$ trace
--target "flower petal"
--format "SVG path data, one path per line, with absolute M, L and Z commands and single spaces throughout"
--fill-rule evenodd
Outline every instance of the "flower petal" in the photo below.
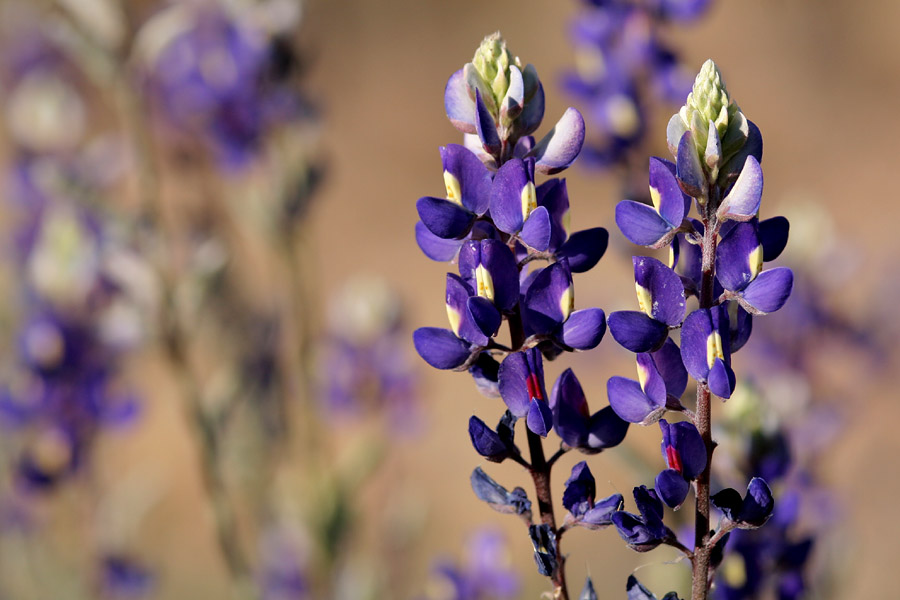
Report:
M 458 184 L 461 198 L 457 198 L 466 209 L 478 215 L 483 215 L 487 210 L 489 206 L 492 181 L 491 173 L 478 157 L 466 147 L 458 144 L 449 144 L 441 149 L 441 154 L 445 180 L 448 184 L 448 191 L 453 180 L 447 182 L 448 174 L 452 176 Z
M 550 245 L 552 230 L 550 216 L 546 207 L 539 206 L 532 211 L 524 223 L 519 237 L 527 245 L 535 250 L 542 252 L 546 251 Z
M 746 287 L 759 273 L 762 268 L 763 258 L 763 248 L 760 243 L 756 222 L 753 220 L 749 222 L 738 223 L 729 229 L 718 246 L 716 258 L 716 277 L 724 288 L 731 291 L 738 291 Z
M 655 488 L 665 504 L 674 509 L 679 508 L 687 496 L 690 486 L 687 480 L 677 471 L 673 469 L 665 469 L 658 474 L 655 480 Z
M 424 327 L 416 330 L 413 335 L 415 349 L 424 360 L 434 368 L 443 369 L 453 369 L 465 363 L 470 354 L 470 348 L 468 344 L 454 335 L 452 331 L 446 329 L 431 327 Z
M 440 262 L 449 262 L 456 256 L 464 240 L 446 239 L 440 238 L 427 229 L 424 223 L 417 221 L 415 228 L 415 235 L 417 243 L 425 255 L 432 260 Z
M 678 346 L 671 338 L 667 338 L 663 346 L 657 351 L 652 353 L 653 362 L 665 382 L 666 392 L 676 398 L 680 398 L 687 386 L 688 374 L 683 363 L 680 350 Z
M 672 231 L 672 226 L 651 206 L 630 200 L 623 200 L 616 205 L 615 214 L 615 221 L 623 235 L 634 244 L 651 247 L 657 247 L 661 244 L 667 243 L 665 240 Z
M 668 327 L 663 323 L 652 319 L 644 313 L 639 311 L 617 311 L 610 314 L 608 320 L 609 330 L 613 337 L 619 344 L 632 352 L 645 352 L 652 351 L 661 346 L 668 334 Z
M 653 412 L 659 408 L 643 391 L 637 381 L 618 376 L 614 376 L 607 381 L 607 391 L 609 403 L 615 413 L 622 419 L 631 423 L 641 423 Z
M 720 220 L 728 219 L 740 221 L 747 221 L 754 217 L 759 210 L 763 188 L 763 176 L 761 168 L 756 158 L 752 156 L 748 156 L 741 172 L 737 179 L 717 210 L 717 214 Z
M 531 401 L 526 418 L 526 424 L 531 431 L 545 438 L 553 426 L 553 417 L 548 404 L 544 401 L 535 399 Z
M 682 189 L 685 193 L 694 198 L 705 197 L 707 184 L 705 175 L 698 155 L 694 145 L 692 131 L 686 131 L 681 138 L 678 147 L 676 164 L 677 168 L 677 178 Z
M 604 312 L 598 308 L 588 308 L 572 312 L 568 319 L 564 323 L 560 337 L 563 343 L 578 350 L 587 350 L 595 348 L 601 341 L 606 330 L 606 320 Z
M 778 267 L 763 272 L 749 285 L 741 292 L 741 299 L 759 314 L 764 314 L 774 312 L 780 309 L 790 296 L 793 284 L 793 274 L 790 268 Z
M 477 134 L 481 142 L 484 149 L 488 154 L 495 155 L 499 154 L 501 147 L 501 143 L 494 119 L 484 100 L 480 90 L 476 90 L 476 126 Z
M 686 213 L 685 198 L 672 171 L 667 162 L 651 156 L 649 170 L 649 180 L 650 194 L 657 212 L 674 228 L 680 226 Z
M 637 256 L 633 258 L 634 276 L 641 309 L 653 319 L 671 326 L 676 326 L 682 323 L 685 312 L 685 299 L 684 286 L 679 276 L 671 269 L 661 262 L 651 257 L 643 257 Z
M 539 272 L 529 287 L 525 297 L 524 316 L 529 326 L 535 333 L 546 334 L 554 332 L 571 314 L 572 294 L 572 277 L 566 260 L 562 260 L 546 267 Z
M 578 156 L 584 143 L 585 131 L 585 126 L 583 118 L 580 112 L 574 108 L 569 107 L 561 118 L 550 132 L 536 144 L 530 155 L 536 158 L 535 170 L 543 174 L 553 174 L 568 168 Z
M 786 246 L 789 235 L 789 222 L 784 216 L 777 216 L 759 222 L 759 235 L 760 241 L 763 247 L 763 261 L 768 262 L 777 259 Z
M 455 128 L 464 133 L 476 134 L 475 117 L 475 102 L 469 94 L 462 68 L 451 75 L 446 85 L 444 96 L 445 110 L 448 117 Z
M 474 220 L 475 215 L 460 205 L 448 200 L 434 197 L 421 197 L 416 204 L 417 211 L 422 221 L 429 230 L 438 237 L 446 239 L 453 239 L 461 237 L 467 233 Z
M 534 180 L 527 170 L 525 161 L 518 159 L 512 159 L 501 166 L 494 178 L 491 191 L 490 212 L 496 226 L 501 230 L 510 234 L 516 234 L 521 230 L 524 220 L 522 205 L 523 189 Z
M 596 265 L 607 249 L 609 237 L 607 230 L 600 227 L 575 232 L 556 252 L 557 258 L 568 258 L 570 269 L 573 273 L 585 273 Z
M 587 449 L 581 449 L 590 453 L 597 452 L 616 446 L 622 442 L 626 436 L 629 423 L 618 416 L 608 405 L 592 415 L 590 419 L 587 441 Z

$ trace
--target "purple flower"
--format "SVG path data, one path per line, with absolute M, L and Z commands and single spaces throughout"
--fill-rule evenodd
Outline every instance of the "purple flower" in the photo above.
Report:
M 519 451 L 514 442 L 514 427 L 516 418 L 507 410 L 495 430 L 491 429 L 480 419 L 473 415 L 470 419 L 468 428 L 470 439 L 476 452 L 491 462 L 501 462 L 513 455 L 518 455 Z
M 539 435 L 546 437 L 553 424 L 553 416 L 547 400 L 541 354 L 536 348 L 509 354 L 501 364 L 499 372 L 499 388 L 501 396 L 512 414 L 518 418 L 524 418 L 529 429 Z
M 668 338 L 660 349 L 651 353 L 641 353 L 636 356 L 638 381 L 616 376 L 609 379 L 607 385 L 607 392 L 610 405 L 617 415 L 626 421 L 645 425 L 653 423 L 663 415 L 670 404 L 677 406 L 687 384 L 687 373 L 682 362 L 680 350 L 674 341 Z
M 592 349 L 599 344 L 606 330 L 605 314 L 598 308 L 591 308 L 574 311 L 574 290 L 571 272 L 567 259 L 562 259 L 535 273 L 524 293 L 523 316 L 526 328 L 530 334 L 547 336 L 551 340 L 565 347 L 580 350 Z
M 693 312 L 685 319 L 682 329 L 682 345 L 681 350 L 683 362 L 688 372 L 699 382 L 707 383 L 713 393 L 722 398 L 729 399 L 735 387 L 735 376 L 731 367 L 729 318 L 726 307 L 721 305 L 708 309 L 699 309 Z
M 552 390 L 550 404 L 554 421 L 554 429 L 566 445 L 587 454 L 592 454 L 617 445 L 623 441 L 628 429 L 628 423 L 619 418 L 612 409 L 608 406 L 591 415 L 582 387 L 571 369 L 567 369 L 557 379 Z
M 680 277 L 671 269 L 656 259 L 648 257 L 633 257 L 635 284 L 640 311 L 614 311 L 609 318 L 610 332 L 619 344 L 636 353 L 653 351 L 661 347 L 667 338 L 669 327 L 675 327 L 681 324 L 685 313 L 685 296 L 684 287 Z
M 783 306 L 790 294 L 793 284 L 793 272 L 785 266 L 763 271 L 763 263 L 766 253 L 760 235 L 760 225 L 754 220 L 736 223 L 723 233 L 723 238 L 717 249 L 716 264 L 716 277 L 721 284 L 740 304 L 743 309 L 752 314 L 764 314 L 778 310 Z
M 686 498 L 691 482 L 699 476 L 707 466 L 707 452 L 705 444 L 695 426 L 688 421 L 670 424 L 663 418 L 659 423 L 663 438 L 661 446 L 662 453 L 667 463 L 668 468 L 660 472 L 656 478 L 656 488 L 661 499 L 672 508 L 679 508 Z
M 651 158 L 649 181 L 652 206 L 629 200 L 620 201 L 616 207 L 616 223 L 627 239 L 633 243 L 654 248 L 660 248 L 670 243 L 682 225 L 682 222 L 690 210 L 691 200 L 680 188 L 675 176 L 675 165 L 662 159 Z
M 613 513 L 622 509 L 624 504 L 622 494 L 615 494 L 595 502 L 596 488 L 595 480 L 586 462 L 582 461 L 574 466 L 570 477 L 565 484 L 565 491 L 563 497 L 563 505 L 569 512 L 566 518 L 566 522 L 592 529 L 599 529 L 604 528 L 612 524 L 611 518 Z
M 417 209 L 422 222 L 432 234 L 442 239 L 454 239 L 463 237 L 468 234 L 476 218 L 483 216 L 489 207 L 492 179 L 491 174 L 481 161 L 471 151 L 455 143 L 441 148 L 444 181 L 447 195 L 445 199 L 428 196 L 418 199 Z
M 634 488 L 634 500 L 641 515 L 636 515 L 623 511 L 615 512 L 611 518 L 620 535 L 627 543 L 630 548 L 639 552 L 645 552 L 653 549 L 665 541 L 674 537 L 673 533 L 663 522 L 663 504 L 660 500 L 655 490 L 642 486 Z
M 747 492 L 743 499 L 737 491 L 731 488 L 726 488 L 711 497 L 711 501 L 725 516 L 729 520 L 739 528 L 746 529 L 752 529 L 762 527 L 772 514 L 775 504 L 771 491 L 764 479 L 755 476 L 748 485 Z
M 632 575 L 630 575 L 626 583 L 627 600 L 657 600 L 657 596 L 645 587 Z M 661 600 L 680 600 L 676 592 L 668 592 Z

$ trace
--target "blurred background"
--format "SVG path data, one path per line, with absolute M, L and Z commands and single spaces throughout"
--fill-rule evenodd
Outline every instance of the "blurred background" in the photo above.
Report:
M 429 369 L 411 347 L 413 328 L 445 325 L 444 266 L 425 258 L 413 238 L 417 197 L 443 194 L 438 147 L 461 139 L 444 114 L 443 87 L 487 34 L 500 29 L 512 52 L 538 69 L 548 98 L 542 136 L 571 104 L 585 113 L 589 137 L 616 122 L 598 98 L 573 90 L 571 72 L 587 78 L 584 42 L 575 32 L 592 5 L 580 2 L 268 1 L 1 0 L 0 5 L 0 89 L 3 117 L 2 379 L 0 455 L 0 598 L 537 598 L 546 588 L 519 520 L 493 512 L 471 494 L 469 475 L 482 461 L 465 433 L 471 414 L 493 423 L 502 413 L 499 400 L 481 397 L 469 376 Z M 763 218 L 783 214 L 791 220 L 791 239 L 780 261 L 798 273 L 794 295 L 783 311 L 766 319 L 734 364 L 745 385 L 739 400 L 714 408 L 714 419 L 752 429 L 792 458 L 785 486 L 803 498 L 790 533 L 794 542 L 816 539 L 802 568 L 813 598 L 874 597 L 895 581 L 892 510 L 898 483 L 894 369 L 900 238 L 890 232 L 900 215 L 891 187 L 900 122 L 890 111 L 900 98 L 900 5 L 892 1 L 712 1 L 698 16 L 642 24 L 678 55 L 689 82 L 706 58 L 714 58 L 743 112 L 760 127 L 765 144 Z M 633 308 L 632 247 L 613 225 L 615 202 L 644 192 L 647 156 L 668 156 L 664 125 L 681 102 L 649 94 L 630 97 L 645 134 L 616 155 L 580 161 L 566 173 L 574 228 L 605 226 L 611 245 L 599 266 L 575 280 L 577 307 Z M 670 552 L 632 553 L 613 530 L 576 530 L 565 536 L 571 588 L 591 574 L 601 598 L 624 597 L 624 581 L 635 569 L 654 591 L 689 590 L 689 570 Z M 660 466 L 656 428 L 633 427 L 623 446 L 589 459 L 601 497 L 646 483 Z M 548 383 L 568 366 L 577 371 L 594 411 L 606 404 L 606 379 L 634 371 L 631 355 L 607 338 L 598 349 L 547 364 Z M 502 463 L 489 472 L 508 487 L 531 485 L 519 466 Z M 468 577 L 485 583 L 482 595 L 454 596 L 453 582 Z M 556 500 L 578 455 L 562 458 L 552 483 Z

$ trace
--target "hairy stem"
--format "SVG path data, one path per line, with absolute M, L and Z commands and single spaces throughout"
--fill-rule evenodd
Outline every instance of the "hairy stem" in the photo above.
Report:
M 711 394 L 707 383 L 698 383 L 697 390 L 696 425 L 707 449 L 707 463 L 696 483 L 695 542 L 692 581 L 692 600 L 707 600 L 709 587 L 708 582 L 711 548 L 709 544 L 710 524 L 710 479 L 712 456 L 715 445 L 712 440 L 711 431 Z M 714 304 L 715 261 L 718 226 L 715 214 L 715 204 L 712 197 L 705 206 L 704 231 L 702 250 L 702 276 L 699 300 L 701 309 L 711 308 Z
M 549 526 L 557 538 L 556 554 L 557 570 L 550 576 L 554 587 L 553 600 L 569 600 L 567 585 L 565 575 L 565 557 L 561 550 L 561 542 L 559 532 L 557 528 L 550 484 L 553 462 L 547 462 L 540 436 L 526 428 L 530 457 L 530 467 L 529 471 L 533 479 L 541 522 Z M 509 318 L 509 328 L 511 336 L 511 346 L 515 348 L 521 348 L 525 341 L 521 315 L 517 309 Z

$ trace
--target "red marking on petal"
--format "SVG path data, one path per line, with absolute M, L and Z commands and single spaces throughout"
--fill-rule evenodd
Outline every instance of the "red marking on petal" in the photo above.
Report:
M 666 451 L 666 456 L 669 468 L 673 469 L 680 473 L 683 473 L 683 468 L 681 460 L 680 455 L 676 449 L 671 446 L 667 446 Z
M 530 397 L 533 399 L 546 400 L 543 396 L 540 384 L 537 375 L 534 373 L 530 373 L 526 380 L 527 389 Z

